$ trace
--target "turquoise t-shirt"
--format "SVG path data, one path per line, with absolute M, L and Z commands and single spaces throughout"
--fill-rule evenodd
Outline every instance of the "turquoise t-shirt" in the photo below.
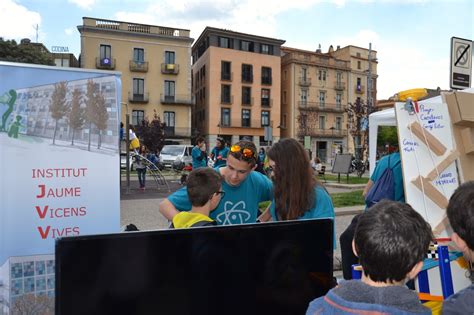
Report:
M 327 192 L 324 188 L 320 186 L 315 186 L 315 195 L 316 201 L 313 207 L 307 211 L 301 216 L 297 219 L 312 219 L 331 218 L 334 223 L 335 216 L 334 207 L 331 198 Z M 275 200 L 273 199 L 270 209 L 271 216 L 273 221 L 278 221 L 275 210 Z M 334 243 L 333 245 L 336 249 L 335 227 L 334 228 Z
M 272 183 L 269 179 L 260 173 L 252 171 L 242 183 L 238 186 L 230 186 L 224 180 L 222 184 L 222 189 L 225 193 L 217 208 L 210 213 L 210 217 L 220 225 L 225 225 L 249 223 L 255 223 L 257 218 L 258 208 L 258 204 L 263 201 L 271 200 L 273 195 Z M 175 207 L 179 211 L 188 211 L 192 208 L 188 197 L 186 188 L 185 186 L 168 197 L 168 199 Z
M 385 156 L 379 160 L 373 173 L 370 179 L 375 183 L 381 176 L 387 167 L 391 167 L 393 172 L 394 180 L 394 193 L 395 201 L 405 202 L 402 168 L 400 157 L 400 153 L 396 152 L 389 155 Z M 388 165 L 389 161 L 390 156 L 390 165 Z
M 219 167 L 226 166 L 226 160 L 222 160 L 227 158 L 230 151 L 231 150 L 227 147 L 223 147 L 222 149 L 219 150 L 216 146 L 212 151 L 215 160 L 214 167 Z M 216 158 L 220 155 L 223 159 L 218 159 Z
M 200 148 L 196 146 L 192 148 L 192 168 L 195 169 L 207 166 L 207 156 L 202 158 L 202 160 L 200 160 L 198 159 L 202 156 L 202 152 Z

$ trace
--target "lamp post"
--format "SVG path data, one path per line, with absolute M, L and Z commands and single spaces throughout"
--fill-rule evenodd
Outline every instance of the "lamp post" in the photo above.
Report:
M 129 127 L 130 123 L 129 120 L 130 120 L 128 107 L 128 103 L 120 103 L 121 105 L 125 105 L 126 109 L 126 113 L 125 118 L 126 116 L 125 130 L 126 150 L 126 194 L 130 194 L 130 154 L 130 140 Z M 121 151 L 121 146 L 120 149 Z

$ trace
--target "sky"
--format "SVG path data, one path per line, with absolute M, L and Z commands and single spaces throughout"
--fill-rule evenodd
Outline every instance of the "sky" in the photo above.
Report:
M 89 17 L 189 29 L 192 38 L 197 39 L 206 26 L 218 27 L 251 34 L 271 37 L 286 40 L 284 46 L 314 51 L 321 45 L 322 52 L 327 52 L 330 47 L 353 45 L 368 48 L 370 42 L 377 53 L 378 92 L 377 99 L 385 99 L 400 91 L 415 88 L 436 88 L 449 89 L 450 57 L 451 36 L 474 40 L 474 1 L 470 0 L 124 0 L 120 1 L 106 0 L 0 0 L 0 37 L 17 40 L 26 38 L 43 43 L 50 51 L 52 46 L 65 46 L 78 57 L 80 53 L 80 35 L 76 27 L 82 24 L 82 17 Z

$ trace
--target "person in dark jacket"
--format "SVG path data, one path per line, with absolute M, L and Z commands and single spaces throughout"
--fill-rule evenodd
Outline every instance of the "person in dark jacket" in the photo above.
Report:
M 470 264 L 469 273 L 472 282 L 473 277 L 474 247 L 474 181 L 463 183 L 454 193 L 450 199 L 447 210 L 448 219 L 454 232 L 451 237 L 459 249 Z M 474 314 L 474 283 L 467 288 L 462 290 L 445 300 L 443 304 L 443 314 Z

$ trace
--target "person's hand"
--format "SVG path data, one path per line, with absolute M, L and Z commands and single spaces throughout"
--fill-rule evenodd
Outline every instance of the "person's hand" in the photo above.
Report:
M 222 160 L 222 156 L 220 155 L 218 155 L 217 158 L 217 160 Z

